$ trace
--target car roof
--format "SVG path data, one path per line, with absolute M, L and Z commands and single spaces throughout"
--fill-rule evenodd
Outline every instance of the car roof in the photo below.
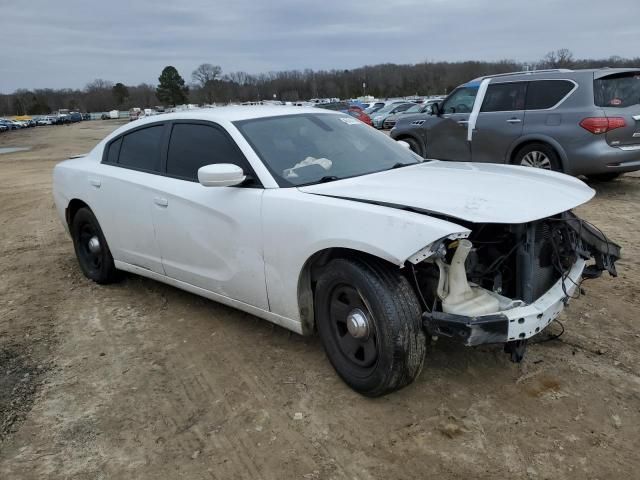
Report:
M 161 121 L 186 119 L 195 120 L 207 120 L 216 122 L 227 121 L 234 122 L 244 120 L 288 115 L 303 114 L 325 114 L 340 113 L 325 109 L 321 109 L 314 107 L 256 105 L 250 106 L 228 106 L 208 108 L 199 108 L 176 112 L 159 114 L 136 121 L 133 125 L 141 125 L 145 123 L 152 123 Z
M 639 68 L 617 68 L 601 67 L 603 68 L 579 69 L 555 69 L 537 70 L 513 72 L 508 72 L 480 77 L 474 79 L 462 85 L 470 87 L 478 86 L 482 80 L 490 78 L 493 83 L 498 83 L 536 78 L 540 77 L 546 79 L 550 79 L 571 78 L 575 75 L 591 74 L 593 78 L 599 78 L 620 73 L 633 72 L 640 72 Z

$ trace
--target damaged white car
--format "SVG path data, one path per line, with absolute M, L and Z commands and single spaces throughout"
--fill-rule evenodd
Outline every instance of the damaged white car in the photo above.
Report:
M 515 360 L 521 359 L 527 339 L 544 330 L 560 313 L 569 299 L 579 294 L 581 281 L 607 270 L 613 276 L 620 249 L 599 230 L 569 212 L 592 197 L 595 192 L 575 178 L 548 171 L 516 166 L 428 161 L 348 115 L 314 109 L 279 107 L 225 107 L 162 115 L 144 119 L 116 130 L 86 155 L 60 163 L 54 170 L 54 192 L 58 213 L 72 236 L 80 267 L 87 277 L 101 284 L 117 280 L 119 270 L 142 275 L 238 308 L 304 335 L 318 331 L 332 365 L 345 382 L 360 393 L 375 397 L 412 383 L 423 366 L 427 337 L 445 335 L 468 345 L 502 342 Z

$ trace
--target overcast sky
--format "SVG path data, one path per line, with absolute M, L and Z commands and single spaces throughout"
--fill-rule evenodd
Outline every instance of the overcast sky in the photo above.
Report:
M 82 87 L 97 77 L 126 84 L 155 83 L 164 65 L 174 65 L 188 82 L 195 66 L 206 62 L 220 65 L 224 72 L 241 70 L 252 73 L 289 69 L 317 69 L 348 68 L 385 62 L 414 63 L 426 60 L 505 59 L 535 61 L 551 50 L 566 47 L 577 57 L 603 58 L 613 55 L 632 57 L 640 55 L 640 0 L 554 0 L 261 0 L 175 0 L 171 2 L 156 0 L 27 0 L 0 0 L 0 92 L 7 93 L 19 88 L 60 87 Z

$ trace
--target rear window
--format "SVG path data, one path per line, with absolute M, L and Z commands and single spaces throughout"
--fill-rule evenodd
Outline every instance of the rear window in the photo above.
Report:
M 573 82 L 566 80 L 541 80 L 530 82 L 527 89 L 526 102 L 526 110 L 535 110 L 552 108 L 565 98 L 572 90 L 576 86 Z
M 134 131 L 134 132 L 124 135 L 119 155 L 119 164 L 126 167 L 150 171 L 160 172 L 161 156 L 161 144 L 164 125 L 158 125 Z
M 607 107 L 622 108 L 640 104 L 640 72 L 625 72 L 623 73 L 608 76 L 594 80 L 594 96 L 595 104 L 600 107 Z

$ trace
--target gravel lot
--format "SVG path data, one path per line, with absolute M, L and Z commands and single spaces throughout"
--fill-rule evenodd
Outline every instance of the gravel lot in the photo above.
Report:
M 594 184 L 598 197 L 577 212 L 600 227 L 624 247 L 617 280 L 607 277 L 584 283 L 588 295 L 574 302 L 561 318 L 567 330 L 561 339 L 531 346 L 524 364 L 511 364 L 499 347 L 465 348 L 441 340 L 431 347 L 424 370 L 414 385 L 376 401 L 352 393 L 334 374 L 317 337 L 305 339 L 253 317 L 150 280 L 128 275 L 122 283 L 101 288 L 84 278 L 77 267 L 71 243 L 55 215 L 50 184 L 53 165 L 70 155 L 86 152 L 118 124 L 96 120 L 65 127 L 43 127 L 0 135 L 0 147 L 32 147 L 28 151 L 0 154 L 0 479 L 148 479 L 168 478 L 343 479 L 464 478 L 522 478 L 577 479 L 638 478 L 640 407 L 640 284 L 639 280 L 640 176 L 633 174 L 609 184 Z

